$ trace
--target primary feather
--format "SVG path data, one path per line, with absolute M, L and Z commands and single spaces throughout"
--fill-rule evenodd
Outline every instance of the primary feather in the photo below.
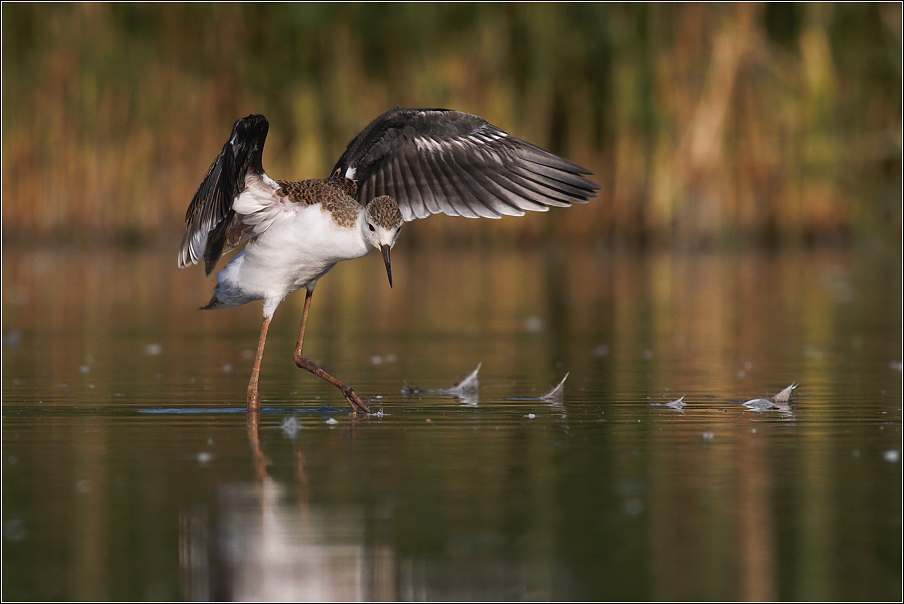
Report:
M 181 245 L 178 264 L 180 268 L 197 263 L 204 257 L 206 273 L 210 274 L 218 259 L 230 244 L 233 248 L 242 238 L 240 233 L 236 233 L 236 214 L 232 209 L 236 198 L 245 190 L 248 173 L 263 177 L 262 153 L 269 127 L 267 119 L 260 115 L 250 115 L 235 122 L 231 136 L 215 159 L 189 205 L 185 220 L 186 231 Z
M 523 215 L 525 211 L 546 211 L 550 206 L 565 207 L 592 199 L 600 187 L 586 178 L 591 172 L 571 162 L 512 136 L 478 116 L 445 109 L 397 109 L 385 113 L 374 120 L 350 142 L 332 171 L 355 180 L 358 186 L 358 200 L 363 203 L 377 195 L 389 195 L 397 202 L 406 221 L 439 213 L 455 216 L 499 218 L 503 215 Z

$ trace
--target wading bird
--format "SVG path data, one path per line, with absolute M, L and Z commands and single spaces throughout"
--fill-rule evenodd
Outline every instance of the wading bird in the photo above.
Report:
M 441 109 L 393 109 L 376 118 L 350 142 L 328 178 L 294 182 L 271 179 L 262 168 L 262 153 L 270 124 L 261 114 L 236 120 L 229 138 L 208 171 L 187 210 L 184 235 L 178 259 L 179 268 L 203 261 L 209 276 L 221 255 L 244 244 L 245 248 L 217 274 L 214 293 L 204 310 L 231 307 L 262 299 L 263 323 L 247 392 L 248 411 L 260 410 L 259 373 L 269 325 L 276 308 L 287 295 L 304 287 L 305 299 L 294 357 L 296 365 L 337 386 L 354 411 L 369 412 L 368 405 L 346 384 L 329 374 L 303 354 L 303 339 L 313 292 L 318 280 L 340 261 L 361 257 L 373 250 L 381 250 L 391 288 L 390 250 L 398 239 L 402 223 L 438 213 L 454 216 L 497 218 L 587 202 L 600 187 L 584 177 L 593 173 L 571 162 L 510 135 L 476 115 Z

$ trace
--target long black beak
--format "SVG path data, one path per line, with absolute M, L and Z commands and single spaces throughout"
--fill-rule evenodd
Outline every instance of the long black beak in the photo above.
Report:
M 392 276 L 390 258 L 390 245 L 382 245 L 381 250 L 384 261 L 386 268 L 389 281 L 390 287 L 392 287 Z

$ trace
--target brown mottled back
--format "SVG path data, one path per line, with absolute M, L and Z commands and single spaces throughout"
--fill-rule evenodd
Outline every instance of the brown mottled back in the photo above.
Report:
M 354 180 L 335 174 L 329 180 L 332 182 L 337 183 L 351 198 L 356 198 L 358 189 L 357 184 Z
M 335 222 L 344 227 L 349 228 L 354 227 L 362 208 L 352 195 L 356 192 L 356 186 L 354 182 L 347 179 L 328 178 L 330 179 L 314 179 L 297 182 L 281 181 L 276 181 L 280 187 L 275 194 L 292 202 L 307 205 L 321 204 L 323 210 L 330 212 Z

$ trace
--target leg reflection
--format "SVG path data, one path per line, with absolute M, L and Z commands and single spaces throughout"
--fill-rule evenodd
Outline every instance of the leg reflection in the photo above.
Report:
M 180 515 L 180 560 L 182 568 L 182 594 L 186 600 L 377 600 L 396 599 L 394 554 L 391 547 L 367 547 L 365 543 L 364 514 L 359 507 L 313 505 L 309 503 L 313 485 L 307 457 L 296 439 L 289 458 L 285 454 L 286 439 L 271 438 L 266 425 L 262 426 L 260 412 L 247 413 L 246 431 L 255 479 L 250 483 L 219 485 L 215 512 L 209 513 L 205 505 L 192 506 Z M 276 480 L 274 476 L 293 477 L 293 473 L 280 471 L 280 458 L 294 465 L 295 488 Z M 321 435 L 334 442 L 337 434 L 333 432 Z M 264 451 L 269 449 L 275 464 Z

